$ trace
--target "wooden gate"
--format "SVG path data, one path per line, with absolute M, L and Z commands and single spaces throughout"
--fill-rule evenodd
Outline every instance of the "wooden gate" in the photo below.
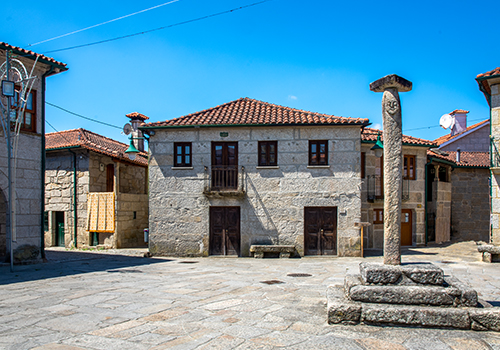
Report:
M 337 255 L 337 207 L 305 207 L 304 210 L 304 243 L 305 255 Z
M 210 207 L 210 234 L 209 251 L 210 255 L 240 255 L 240 207 L 236 207 Z

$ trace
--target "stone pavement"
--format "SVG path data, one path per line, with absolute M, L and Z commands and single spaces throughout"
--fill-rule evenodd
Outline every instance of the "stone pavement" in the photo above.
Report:
M 329 326 L 326 321 L 326 288 L 332 284 L 342 284 L 347 269 L 357 270 L 360 261 L 382 262 L 382 257 L 350 258 L 257 259 L 249 258 L 141 258 L 141 250 L 88 252 L 51 249 L 47 251 L 48 263 L 15 267 L 16 271 L 10 274 L 8 265 L 0 266 L 0 349 L 107 349 L 357 349 L 457 349 L 500 349 L 500 333 L 394 327 L 358 326 Z M 442 247 L 412 248 L 403 252 L 402 262 L 430 261 L 476 289 L 482 299 L 500 306 L 500 265 L 483 263 L 473 241 Z

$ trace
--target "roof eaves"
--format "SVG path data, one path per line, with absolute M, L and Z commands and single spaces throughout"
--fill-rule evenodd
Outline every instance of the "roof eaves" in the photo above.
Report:
M 465 136 L 470 134 L 476 131 L 481 128 L 490 124 L 490 122 L 489 120 L 485 120 L 484 123 L 481 124 L 471 129 L 461 133 L 457 135 L 452 136 L 450 139 L 440 144 L 438 147 L 440 147 L 440 148 L 448 145 L 460 139 Z

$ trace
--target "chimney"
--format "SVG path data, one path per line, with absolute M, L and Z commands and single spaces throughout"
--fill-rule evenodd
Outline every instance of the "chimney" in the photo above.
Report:
M 450 113 L 450 115 L 454 117 L 455 121 L 454 125 L 451 130 L 451 135 L 453 136 L 458 134 L 466 130 L 467 126 L 467 115 L 469 111 L 457 109 Z
M 126 117 L 130 118 L 130 121 L 132 125 L 132 129 L 131 135 L 133 139 L 133 143 L 136 148 L 141 152 L 145 151 L 144 150 L 144 140 L 142 132 L 138 129 L 141 123 L 145 122 L 144 121 L 149 119 L 148 117 L 137 112 L 132 112 L 134 113 L 127 114 Z

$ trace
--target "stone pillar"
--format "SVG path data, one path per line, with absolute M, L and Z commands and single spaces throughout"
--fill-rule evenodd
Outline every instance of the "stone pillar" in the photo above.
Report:
M 399 92 L 404 92 L 412 90 L 412 83 L 403 78 L 393 74 L 384 77 L 370 84 L 370 90 L 376 92 L 383 92 L 382 104 L 384 149 L 384 264 L 395 265 L 401 265 L 401 254 L 400 250 L 401 242 L 401 217 L 402 195 L 402 127 L 401 108 L 399 96 Z

